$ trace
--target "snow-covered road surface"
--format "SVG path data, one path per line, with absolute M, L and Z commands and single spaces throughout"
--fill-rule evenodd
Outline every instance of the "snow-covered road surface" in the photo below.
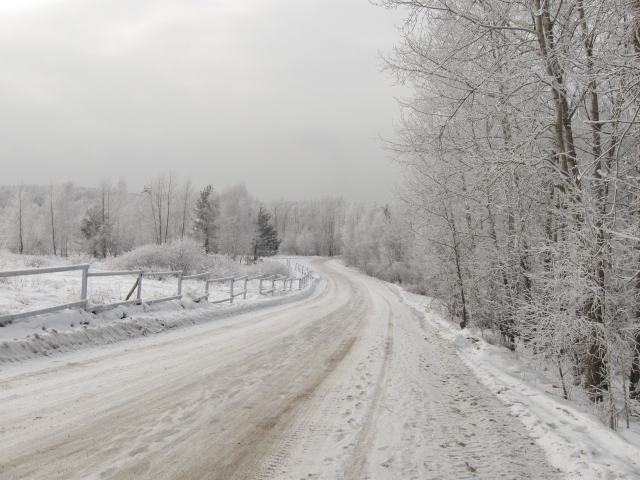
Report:
M 325 279 L 310 299 L 118 344 L 5 367 L 0 372 L 0 478 L 211 479 L 383 479 L 555 478 L 559 475 L 549 466 L 541 449 L 528 437 L 522 424 L 471 373 L 448 342 L 386 284 L 358 274 L 330 260 L 314 260 L 312 265 Z

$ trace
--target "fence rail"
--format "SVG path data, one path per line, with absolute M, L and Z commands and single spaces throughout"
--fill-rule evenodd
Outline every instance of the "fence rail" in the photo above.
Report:
M 298 289 L 304 288 L 313 274 L 312 270 L 297 264 L 295 268 L 297 272 L 304 273 L 303 277 L 289 277 L 274 275 L 266 277 L 262 275 L 250 277 L 246 276 L 238 277 L 212 278 L 210 272 L 193 275 L 184 276 L 182 271 L 161 272 L 127 271 L 89 272 L 90 264 L 81 264 L 62 267 L 51 267 L 5 271 L 0 271 L 0 278 L 34 275 L 49 273 L 59 273 L 71 271 L 81 271 L 81 285 L 80 300 L 55 306 L 12 314 L 0 315 L 0 326 L 34 316 L 78 307 L 86 311 L 95 313 L 114 308 L 118 306 L 144 304 L 150 305 L 163 302 L 182 299 L 182 281 L 203 279 L 205 283 L 205 294 L 193 300 L 198 302 L 206 299 L 210 303 L 233 303 L 234 298 L 241 296 L 246 300 L 248 281 L 259 280 L 259 295 L 276 294 L 276 281 L 283 281 L 283 291 L 287 293 L 287 281 L 289 285 L 289 292 L 293 289 L 293 280 L 298 280 Z M 87 296 L 89 277 L 124 276 L 134 276 L 138 277 L 125 300 L 107 304 L 89 306 Z M 167 277 L 176 275 L 178 279 L 177 290 L 177 295 L 162 298 L 146 300 L 142 298 L 142 289 L 143 277 Z M 209 301 L 211 283 L 229 282 L 229 296 L 215 301 Z M 234 291 L 235 282 L 243 282 L 242 291 Z M 263 282 L 271 280 L 271 288 L 263 291 Z M 135 290 L 137 298 L 129 299 Z M 286 263 L 290 265 L 288 258 Z

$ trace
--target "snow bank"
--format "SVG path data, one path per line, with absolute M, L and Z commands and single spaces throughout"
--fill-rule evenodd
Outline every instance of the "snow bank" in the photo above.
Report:
M 255 295 L 248 296 L 246 301 L 238 299 L 232 304 L 222 304 L 196 303 L 186 298 L 155 305 L 121 306 L 114 309 L 96 314 L 91 314 L 81 310 L 72 310 L 54 314 L 35 317 L 8 325 L 0 328 L 0 363 L 16 362 L 32 358 L 81 349 L 89 345 L 109 344 L 123 340 L 162 332 L 185 326 L 206 322 L 260 309 L 284 304 L 304 299 L 312 295 L 318 283 L 318 279 L 314 279 L 305 289 L 288 293 L 279 293 L 270 297 Z
M 635 446 L 620 434 L 603 425 L 598 417 L 587 412 L 585 407 L 559 397 L 561 391 L 552 377 L 538 371 L 533 363 L 521 354 L 501 346 L 493 345 L 468 329 L 462 330 L 444 319 L 431 305 L 430 299 L 409 293 L 398 288 L 400 294 L 406 303 L 425 313 L 423 319 L 438 327 L 442 336 L 453 343 L 459 355 L 476 375 L 527 428 L 530 434 L 545 451 L 551 464 L 562 472 L 565 479 L 613 479 L 617 478 L 634 479 L 640 478 L 640 441 Z M 637 441 L 640 437 L 637 422 L 628 438 Z

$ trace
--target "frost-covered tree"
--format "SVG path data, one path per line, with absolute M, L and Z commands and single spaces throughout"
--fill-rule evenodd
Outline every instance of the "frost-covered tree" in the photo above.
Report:
M 583 384 L 593 402 L 608 402 L 610 426 L 616 422 L 612 386 L 622 384 L 633 393 L 640 388 L 640 229 L 637 179 L 640 164 L 638 127 L 640 64 L 640 4 L 635 0 L 504 1 L 384 0 L 386 6 L 408 8 L 403 40 L 387 59 L 389 69 L 415 93 L 403 102 L 406 107 L 396 140 L 389 145 L 408 174 L 403 194 L 417 238 L 441 278 L 439 283 L 454 293 L 445 299 L 462 322 L 495 329 L 512 348 L 521 340 L 555 363 L 561 376 Z M 630 372 L 613 381 L 615 365 L 623 365 Z
M 148 203 L 152 219 L 153 229 L 157 245 L 158 244 L 166 243 L 171 238 L 170 229 L 170 220 L 173 213 L 172 206 L 174 206 L 175 195 L 178 179 L 176 173 L 170 172 L 156 175 L 144 189 L 144 193 L 148 196 Z
M 99 191 L 99 196 L 95 204 L 88 209 L 80 224 L 80 231 L 85 243 L 85 247 L 88 252 L 97 257 L 106 258 L 109 254 L 116 255 L 118 251 L 114 237 L 114 224 L 112 216 L 112 212 L 114 192 L 110 182 L 104 179 L 102 179 Z
M 58 186 L 58 192 L 56 210 L 58 211 L 57 220 L 57 233 L 56 237 L 59 254 L 64 257 L 69 256 L 71 252 L 77 248 L 77 234 L 82 216 L 80 212 L 84 212 L 84 205 L 77 199 L 83 197 L 77 187 L 70 181 Z
M 182 185 L 179 193 L 180 209 L 180 215 L 178 218 L 178 227 L 177 229 L 180 233 L 180 239 L 183 240 L 188 231 L 190 216 L 190 212 L 193 207 L 193 186 L 191 178 L 187 177 Z
M 58 248 L 57 237 L 57 228 L 56 224 L 58 219 L 58 216 L 55 207 L 56 203 L 54 199 L 55 190 L 53 183 L 50 183 L 47 188 L 47 199 L 48 203 L 47 207 L 48 219 L 48 225 L 50 229 L 52 250 L 53 251 L 53 255 L 57 255 Z
M 195 237 L 203 246 L 206 253 L 217 253 L 218 249 L 217 240 L 217 221 L 219 214 L 219 200 L 211 185 L 207 185 L 200 193 L 194 209 L 193 232 Z
M 280 201 L 277 207 L 278 217 L 275 224 L 279 237 L 282 241 L 280 250 L 288 253 L 306 255 L 323 255 L 330 256 L 339 255 L 342 247 L 341 234 L 342 225 L 344 218 L 346 201 L 342 198 L 325 197 L 319 200 L 311 200 L 292 202 Z
M 17 186 L 13 212 L 18 248 L 18 253 L 24 253 L 25 245 L 25 230 L 26 200 L 26 190 L 24 184 L 21 183 Z
M 409 232 L 398 210 L 388 205 L 379 205 L 375 203 L 353 203 L 348 208 L 342 228 L 342 235 L 344 246 L 344 252 L 347 263 L 358 268 L 365 273 L 389 281 L 413 286 L 417 278 L 411 273 L 414 269 L 412 265 L 412 249 L 406 238 Z
M 257 231 L 257 221 L 258 203 L 249 193 L 244 184 L 240 184 L 224 190 L 219 196 L 219 215 L 216 221 L 219 252 L 232 258 L 242 260 L 244 256 L 252 253 L 253 242 Z

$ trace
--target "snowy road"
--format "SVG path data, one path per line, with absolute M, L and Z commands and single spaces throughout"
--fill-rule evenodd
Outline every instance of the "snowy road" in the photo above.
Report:
M 315 295 L 303 301 L 102 348 L 4 367 L 0 374 L 0 478 L 211 479 L 373 479 L 556 478 L 540 449 L 526 434 L 523 426 L 470 372 L 449 344 L 415 311 L 404 304 L 393 290 L 383 283 L 350 271 L 333 261 L 315 260 L 312 265 L 325 279 Z

